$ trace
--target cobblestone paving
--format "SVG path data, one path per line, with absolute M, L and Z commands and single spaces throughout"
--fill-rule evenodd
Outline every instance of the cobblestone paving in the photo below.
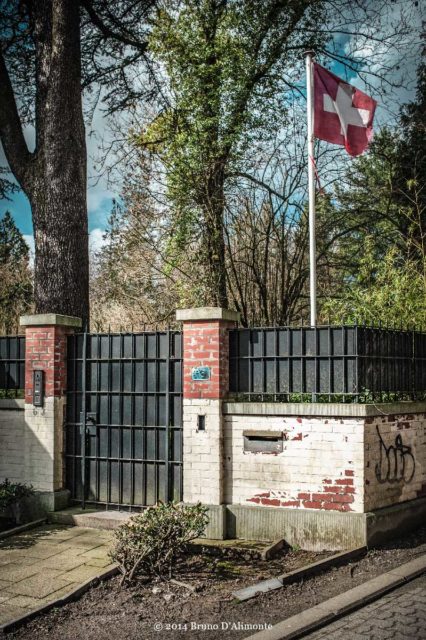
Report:
M 27 614 L 29 610 L 37 608 L 65 595 L 87 580 L 97 575 L 102 571 L 113 566 L 108 556 L 109 545 L 111 538 L 111 532 L 78 527 L 69 527 L 61 525 L 46 525 L 3 540 L 0 544 L 0 625 Z
M 312 634 L 305 636 L 306 640 L 398 640 L 402 639 L 419 640 L 426 640 L 426 573 L 423 576 L 387 595 L 375 602 L 335 622 Z

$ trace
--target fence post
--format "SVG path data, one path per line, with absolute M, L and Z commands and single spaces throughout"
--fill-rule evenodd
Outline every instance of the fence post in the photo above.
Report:
M 220 506 L 224 504 L 223 486 L 224 465 L 223 454 L 223 430 L 222 403 L 228 392 L 229 380 L 229 348 L 228 329 L 235 326 L 239 319 L 238 312 L 212 307 L 177 310 L 177 320 L 183 321 L 183 493 L 184 501 L 190 503 L 200 502 L 210 506 L 210 525 L 207 536 L 221 538 L 225 537 L 224 509 Z
M 75 317 L 52 314 L 39 314 L 20 317 L 20 325 L 25 328 L 26 341 L 25 354 L 25 429 L 23 458 L 24 462 L 24 477 L 26 482 L 31 483 L 39 494 L 41 505 L 45 510 L 53 510 L 66 505 L 68 500 L 68 492 L 64 491 L 63 472 L 63 435 L 64 415 L 66 407 L 66 382 L 67 366 L 66 361 L 67 335 L 81 327 L 81 320 Z M 35 371 L 41 371 L 42 392 L 40 397 L 39 390 L 34 387 L 34 375 Z

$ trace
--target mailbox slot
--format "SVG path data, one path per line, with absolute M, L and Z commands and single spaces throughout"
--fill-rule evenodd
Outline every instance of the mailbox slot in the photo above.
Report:
M 244 443 L 244 452 L 256 453 L 273 454 L 281 453 L 283 450 L 283 444 L 284 438 L 282 432 L 258 431 L 243 431 Z

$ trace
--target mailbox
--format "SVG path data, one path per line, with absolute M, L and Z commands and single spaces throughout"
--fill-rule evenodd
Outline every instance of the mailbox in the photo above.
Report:
M 42 407 L 44 403 L 44 371 L 40 370 L 33 370 L 33 405 L 37 407 Z
M 260 430 L 262 431 L 243 431 L 244 445 L 244 452 L 251 453 L 274 454 L 280 454 L 283 450 L 283 440 L 284 442 L 283 432 L 266 431 Z

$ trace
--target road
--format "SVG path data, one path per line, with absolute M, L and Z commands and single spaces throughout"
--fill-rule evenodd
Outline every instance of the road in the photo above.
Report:
M 426 573 L 423 576 L 384 596 L 375 602 L 331 624 L 316 632 L 303 637 L 307 640 L 396 640 L 404 639 L 417 640 L 426 640 Z

